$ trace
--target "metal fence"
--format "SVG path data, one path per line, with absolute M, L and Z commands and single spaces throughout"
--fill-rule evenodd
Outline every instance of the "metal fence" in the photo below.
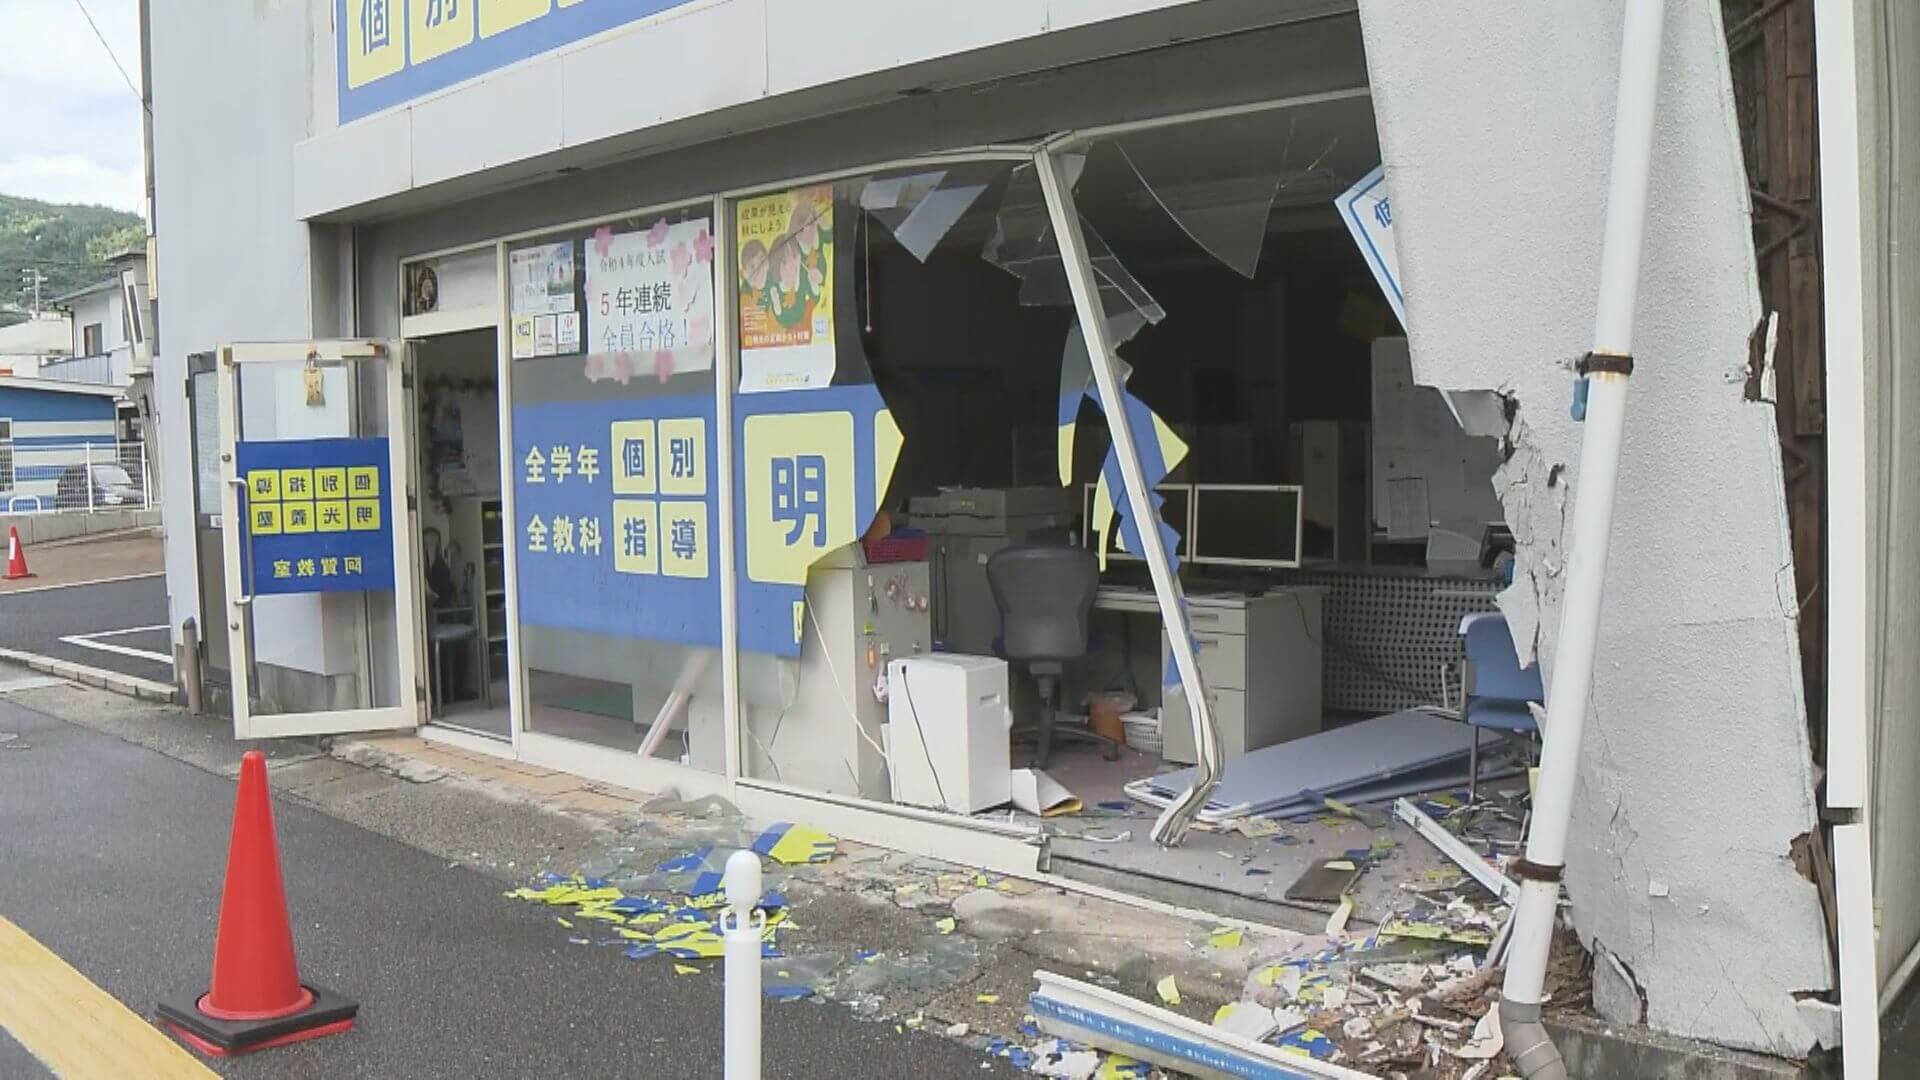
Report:
M 143 509 L 156 505 L 153 481 L 144 444 L 136 441 L 52 441 L 13 439 L 0 441 L 0 511 L 7 513 L 78 512 Z

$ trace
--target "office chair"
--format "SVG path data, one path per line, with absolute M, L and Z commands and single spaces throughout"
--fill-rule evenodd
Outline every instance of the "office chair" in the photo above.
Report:
M 1522 668 L 1505 617 L 1496 613 L 1476 613 L 1465 616 L 1460 627 L 1465 653 L 1461 676 L 1463 700 L 1460 718 L 1474 729 L 1469 759 L 1470 769 L 1469 802 L 1477 797 L 1479 730 L 1496 730 L 1506 736 L 1531 737 L 1539 731 L 1529 703 L 1544 702 L 1544 693 L 1538 664 Z
M 988 558 L 987 571 L 988 583 L 1001 616 L 1000 653 L 1007 659 L 1024 663 L 1040 691 L 1041 713 L 1036 726 L 1035 768 L 1046 768 L 1055 736 L 1103 745 L 1108 760 L 1118 759 L 1119 743 L 1080 725 L 1063 726 L 1058 723 L 1058 686 L 1066 662 L 1084 657 L 1088 651 L 1089 621 L 1098 586 L 1098 567 L 1095 555 L 1087 549 L 1067 546 L 1025 545 L 1003 548 Z

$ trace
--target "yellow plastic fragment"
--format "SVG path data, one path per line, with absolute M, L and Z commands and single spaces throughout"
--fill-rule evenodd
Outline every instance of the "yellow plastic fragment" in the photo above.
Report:
M 939 932 L 944 935 L 953 933 L 957 927 L 957 921 L 952 917 L 946 917 L 937 921 L 935 925 Z
M 1168 975 L 1160 980 L 1156 985 L 1158 996 L 1169 1006 L 1178 1006 L 1181 1002 L 1181 998 L 1174 975 Z
M 990 1005 L 997 1004 L 1000 999 L 998 994 L 979 994 L 976 999 L 978 1003 Z
M 695 975 L 700 973 L 701 969 L 697 967 L 689 965 L 676 963 L 674 966 L 676 973 L 682 975 Z
M 1222 927 L 1213 931 L 1209 939 L 1209 944 L 1215 949 L 1235 949 L 1241 947 L 1243 940 L 1243 931 L 1237 928 Z

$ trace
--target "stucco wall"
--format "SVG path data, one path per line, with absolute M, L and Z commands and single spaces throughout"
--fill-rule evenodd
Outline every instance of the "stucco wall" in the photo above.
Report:
M 1636 355 L 1599 653 L 1568 852 L 1567 886 L 1581 938 L 1618 958 L 1644 997 L 1645 1022 L 1664 1031 L 1785 1054 L 1803 1054 L 1811 1041 L 1792 994 L 1831 986 L 1832 974 L 1817 890 L 1789 861 L 1789 846 L 1816 823 L 1792 603 L 1791 560 L 1773 409 L 1742 395 L 1749 336 L 1763 314 L 1718 3 L 1668 4 L 1645 260 L 1637 310 Z M 1534 646 L 1551 669 L 1571 500 L 1580 497 L 1579 426 L 1569 418 L 1570 363 L 1590 345 L 1623 9 L 1622 0 L 1457 0 L 1423 4 L 1362 0 L 1362 24 L 1394 215 L 1417 379 L 1443 388 L 1501 389 L 1519 403 L 1514 453 L 1497 484 L 1522 551 L 1516 585 L 1501 597 L 1524 654 Z
M 162 339 L 155 361 L 155 397 L 168 460 L 181 463 L 162 474 L 170 621 L 177 642 L 181 622 L 197 610 L 192 476 L 184 372 L 188 353 L 214 350 L 223 341 L 303 340 L 313 335 L 308 227 L 292 214 L 293 144 L 309 134 L 311 102 L 307 71 L 314 31 L 313 13 L 305 2 L 281 0 L 248 4 L 154 5 L 152 24 L 156 214 Z M 225 633 L 225 612 L 208 612 L 201 633 Z M 293 633 L 318 633 L 318 617 L 291 622 Z

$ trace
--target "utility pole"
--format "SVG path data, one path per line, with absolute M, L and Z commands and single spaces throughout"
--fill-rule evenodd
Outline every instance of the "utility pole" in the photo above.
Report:
M 31 313 L 36 319 L 40 313 L 41 299 L 41 288 L 47 280 L 44 274 L 36 268 L 29 268 L 21 270 L 21 279 L 23 283 L 22 292 L 31 292 Z

